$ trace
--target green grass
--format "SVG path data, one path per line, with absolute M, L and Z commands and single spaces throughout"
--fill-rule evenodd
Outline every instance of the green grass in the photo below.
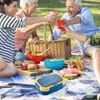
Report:
M 36 14 L 33 14 L 33 16 L 43 16 L 48 14 L 50 10 L 51 11 L 57 11 L 59 14 L 59 18 L 61 18 L 61 17 L 65 12 L 65 1 L 67 0 L 40 0 L 38 1 L 39 5 L 38 10 Z M 99 23 L 100 15 L 100 10 L 99 12 L 100 8 L 100 0 L 83 0 L 83 7 L 89 7 L 91 9 L 94 19 L 95 25 L 98 27 L 100 27 L 100 21 Z M 43 39 L 44 30 L 43 32 L 44 28 L 45 27 L 39 27 L 41 28 L 37 29 L 38 34 L 41 40 L 42 39 Z M 64 39 L 68 37 L 66 35 L 62 35 L 60 38 L 60 39 Z M 73 38 L 71 42 L 73 46 L 77 44 L 76 43 Z M 50 33 L 49 28 L 47 28 L 47 37 L 48 37 Z M 52 29 L 55 25 L 55 24 L 54 22 L 52 25 Z

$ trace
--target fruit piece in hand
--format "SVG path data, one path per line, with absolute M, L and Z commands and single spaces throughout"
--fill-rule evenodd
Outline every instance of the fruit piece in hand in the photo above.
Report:
M 56 15 L 54 16 L 58 17 L 58 12 L 50 11 L 51 16 L 52 15 Z

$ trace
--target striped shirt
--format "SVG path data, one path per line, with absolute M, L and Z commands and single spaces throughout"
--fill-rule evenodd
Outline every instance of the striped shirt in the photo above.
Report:
M 20 28 L 18 27 L 22 28 L 20 27 L 25 27 L 25 22 L 26 18 L 24 17 L 25 18 L 21 18 L 11 17 L 4 14 L 0 13 L 0 55 L 5 61 L 9 63 L 13 62 L 13 58 L 15 53 L 14 40 L 15 32 L 16 28 Z

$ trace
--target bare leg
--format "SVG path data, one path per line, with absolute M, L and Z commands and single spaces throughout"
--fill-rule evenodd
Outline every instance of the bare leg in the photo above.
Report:
M 7 64 L 3 59 L 4 58 L 0 57 L 0 71 L 4 70 L 6 68 Z
M 13 75 L 17 73 L 17 70 L 15 66 L 11 63 L 9 63 L 9 64 L 5 62 L 2 58 L 1 56 L 0 59 L 0 77 L 8 77 Z
M 95 50 L 93 50 L 92 54 L 93 66 L 94 72 L 96 76 L 97 80 L 100 86 L 100 49 L 98 48 Z

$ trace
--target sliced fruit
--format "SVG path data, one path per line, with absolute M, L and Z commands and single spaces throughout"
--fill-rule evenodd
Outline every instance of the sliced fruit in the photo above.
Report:
M 70 79 L 68 80 L 74 79 L 79 75 L 75 74 L 65 74 L 64 77 L 66 79 Z
M 67 71 L 71 73 L 69 74 L 82 74 L 82 72 L 74 68 L 68 68 Z

